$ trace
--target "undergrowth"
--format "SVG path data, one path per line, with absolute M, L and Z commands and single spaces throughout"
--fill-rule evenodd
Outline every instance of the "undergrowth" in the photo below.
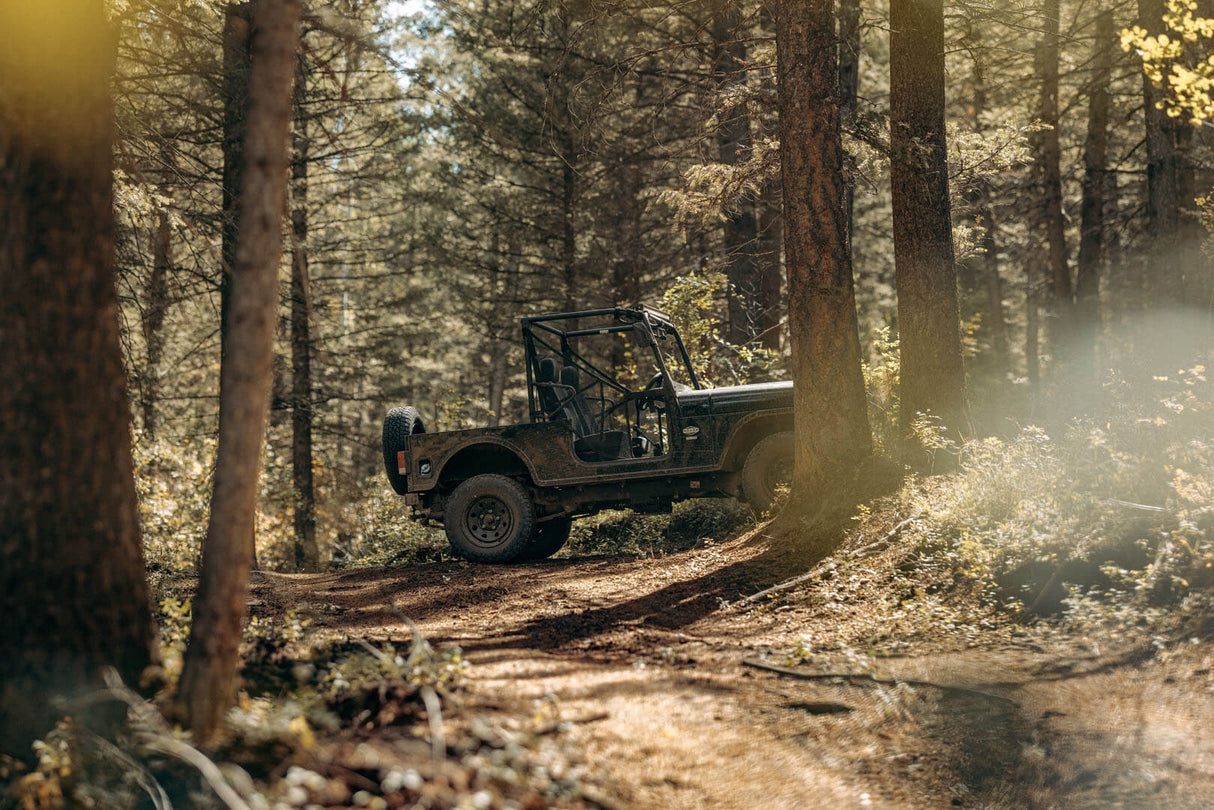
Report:
M 704 499 L 690 500 L 676 504 L 670 513 L 648 514 L 611 510 L 577 521 L 570 538 L 562 553 L 581 555 L 599 554 L 603 555 L 632 554 L 647 557 L 660 556 L 689 549 L 706 542 L 721 542 L 752 523 L 754 519 L 749 508 L 732 499 Z
M 949 571 L 953 585 L 1023 618 L 1053 616 L 1074 627 L 1158 627 L 1161 622 L 1208 623 L 1214 596 L 1214 394 L 1201 366 L 1169 377 L 1155 377 L 1150 388 L 1132 395 L 1117 379 L 1108 382 L 1106 408 L 1098 415 L 1073 420 L 1057 437 L 1037 427 L 1026 427 L 1010 439 L 985 438 L 959 446 L 960 468 L 956 474 L 909 481 L 895 501 L 898 513 L 917 516 L 905 531 L 905 541 L 915 550 L 910 566 Z
M 30 762 L 0 756 L 0 810 L 64 810 L 80 807 L 108 810 L 189 808 L 211 810 L 288 810 L 301 807 L 339 806 L 506 810 L 548 806 L 559 796 L 569 807 L 584 807 L 576 773 L 562 773 L 540 749 L 548 740 L 505 732 L 482 718 L 470 734 L 443 722 L 443 714 L 458 714 L 465 661 L 458 646 L 433 647 L 414 629 L 410 638 L 372 643 L 364 639 L 324 637 L 293 613 L 248 623 L 242 647 L 241 691 L 215 742 L 204 751 L 171 721 L 179 658 L 191 617 L 188 600 L 162 601 L 159 626 L 166 672 L 155 680 L 166 685 L 153 700 L 144 699 L 110 674 L 105 689 L 63 703 L 64 719 L 33 745 Z M 84 703 L 100 700 L 127 705 L 126 719 L 116 728 L 91 729 L 72 720 Z

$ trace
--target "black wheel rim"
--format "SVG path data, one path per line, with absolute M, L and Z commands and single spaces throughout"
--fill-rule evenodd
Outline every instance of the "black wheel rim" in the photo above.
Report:
M 501 544 L 512 533 L 514 526 L 514 516 L 506 503 L 494 496 L 488 495 L 476 498 L 469 506 L 465 514 L 465 524 L 469 537 L 480 547 L 493 547 Z

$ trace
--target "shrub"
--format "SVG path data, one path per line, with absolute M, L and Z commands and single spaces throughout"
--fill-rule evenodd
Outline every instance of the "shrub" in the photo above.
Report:
M 902 508 L 920 514 L 911 531 L 919 561 L 948 562 L 958 583 L 970 583 L 986 599 L 1036 614 L 1063 613 L 1070 622 L 1132 624 L 1163 605 L 1203 611 L 1214 589 L 1214 428 L 1210 387 L 1200 367 L 1169 378 L 1156 377 L 1148 388 L 1132 392 L 1114 379 L 1107 390 L 1111 394 L 1103 414 L 1073 421 L 1059 440 L 1037 427 L 1027 427 L 1009 441 L 990 438 L 968 442 L 961 449 L 961 470 L 954 475 L 910 483 L 901 493 Z
M 659 556 L 691 548 L 705 542 L 720 542 L 752 523 L 754 519 L 749 509 L 734 499 L 718 499 L 700 498 L 676 504 L 670 514 L 640 514 L 630 511 L 605 511 L 577 522 L 565 549 L 572 554 L 634 554 L 644 556 Z
M 401 565 L 449 558 L 450 552 L 445 536 L 441 528 L 425 526 L 411 518 L 410 509 L 401 498 L 377 485 L 369 489 L 363 498 L 352 506 L 355 513 L 354 521 L 359 533 L 349 536 L 347 543 L 334 549 L 333 562 L 334 567 L 352 567 Z

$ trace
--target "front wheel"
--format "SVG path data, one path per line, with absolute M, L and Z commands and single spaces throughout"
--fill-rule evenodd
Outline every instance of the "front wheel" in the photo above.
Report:
M 769 435 L 756 443 L 747 456 L 742 471 L 742 487 L 745 500 L 759 513 L 768 512 L 776 500 L 778 488 L 792 483 L 794 459 L 794 434 L 790 430 Z
M 522 557 L 535 536 L 536 520 L 534 503 L 524 487 L 515 480 L 496 474 L 482 474 L 466 480 L 455 489 L 447 503 L 444 515 L 444 525 L 449 542 L 458 555 L 472 561 L 488 563 L 505 563 L 515 561 Z

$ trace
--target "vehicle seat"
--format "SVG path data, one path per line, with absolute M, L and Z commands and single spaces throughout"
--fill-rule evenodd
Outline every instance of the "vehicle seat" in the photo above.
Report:
M 561 369 L 560 376 L 560 384 L 558 388 L 562 403 L 580 436 L 587 436 L 600 432 L 601 425 L 595 416 L 586 398 L 579 389 L 580 383 L 580 377 L 578 369 L 573 366 L 566 366 Z
M 566 365 L 560 372 L 560 383 L 556 388 L 576 435 L 574 446 L 575 453 L 585 461 L 604 461 L 633 458 L 628 433 L 618 430 L 604 431 L 589 403 L 579 388 L 580 382 L 578 368 Z
M 557 378 L 557 364 L 554 358 L 548 357 L 540 361 L 536 377 L 536 386 L 541 409 L 546 419 L 568 418 L 562 406 L 560 393 L 556 390 L 558 385 Z

